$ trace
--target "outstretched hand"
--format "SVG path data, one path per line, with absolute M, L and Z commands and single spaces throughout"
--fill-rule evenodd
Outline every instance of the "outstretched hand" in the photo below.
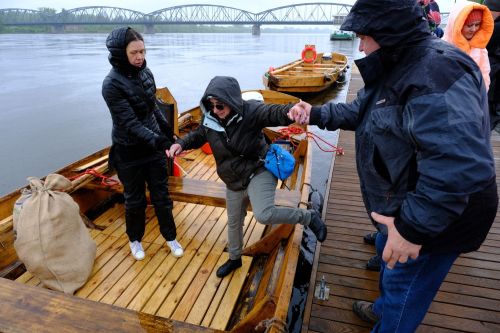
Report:
M 415 259 L 418 257 L 421 246 L 410 242 L 403 238 L 394 225 L 395 217 L 385 216 L 372 211 L 371 217 L 377 222 L 387 226 L 388 232 L 388 238 L 384 248 L 382 258 L 387 264 L 387 269 L 392 269 L 397 262 L 406 263 L 409 258 Z
M 309 119 L 312 106 L 308 103 L 301 100 L 296 104 L 289 110 L 288 115 L 289 119 L 294 121 L 302 125 L 304 124 L 308 124 L 309 123 Z
M 181 153 L 182 151 L 183 150 L 181 145 L 177 143 L 175 143 L 171 145 L 170 149 L 166 151 L 166 154 L 168 158 L 173 158 L 177 155 Z

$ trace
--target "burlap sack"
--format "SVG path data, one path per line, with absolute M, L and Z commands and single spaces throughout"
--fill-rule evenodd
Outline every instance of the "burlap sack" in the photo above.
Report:
M 25 265 L 28 271 L 41 280 L 45 286 L 51 289 L 62 291 L 67 294 L 72 294 L 86 282 L 92 270 L 96 252 L 96 246 L 81 218 L 78 204 L 72 199 L 70 195 L 61 191 L 71 187 L 71 182 L 63 176 L 56 174 L 49 174 L 44 182 L 36 178 L 28 178 L 31 191 L 31 196 L 24 200 L 21 207 L 18 207 L 17 217 L 14 221 L 14 229 L 17 235 L 14 245 L 19 258 Z

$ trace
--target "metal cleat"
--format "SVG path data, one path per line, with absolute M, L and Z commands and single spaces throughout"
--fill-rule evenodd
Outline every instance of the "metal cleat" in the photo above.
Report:
M 323 276 L 318 286 L 317 284 L 315 291 L 314 296 L 318 299 L 323 301 L 328 300 L 330 288 L 326 285 L 326 281 L 324 275 Z

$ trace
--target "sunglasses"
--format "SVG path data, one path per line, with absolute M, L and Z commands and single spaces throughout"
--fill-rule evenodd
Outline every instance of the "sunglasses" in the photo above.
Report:
M 217 110 L 221 111 L 225 108 L 225 104 L 221 103 L 214 103 L 216 104 L 211 104 L 211 107 L 213 110 L 214 106 Z

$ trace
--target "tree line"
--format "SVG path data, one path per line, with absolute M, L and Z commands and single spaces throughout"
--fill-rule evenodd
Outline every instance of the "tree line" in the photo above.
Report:
M 223 26 L 217 25 L 189 25 L 181 24 L 177 25 L 173 24 L 171 25 L 155 25 L 155 32 L 160 33 L 251 33 L 252 27 L 245 25 L 227 25 Z M 18 26 L 7 26 L 3 24 L 3 20 L 7 21 L 9 14 L 4 14 L 3 18 L 0 14 L 0 33 L 50 33 L 54 32 L 52 27 L 48 25 Z M 112 30 L 116 26 L 110 25 L 65 25 L 64 33 L 106 33 Z M 278 27 L 262 27 L 261 32 L 276 33 L 282 32 L 286 33 L 323 32 L 329 32 L 330 28 L 320 28 L 314 27 L 308 28 Z M 39 12 L 28 14 L 33 16 L 34 20 L 57 14 L 56 9 L 46 7 L 38 8 Z M 144 25 L 132 25 L 133 28 L 139 31 L 144 31 Z M 67 12 L 67 15 L 72 15 L 63 8 L 61 13 Z

